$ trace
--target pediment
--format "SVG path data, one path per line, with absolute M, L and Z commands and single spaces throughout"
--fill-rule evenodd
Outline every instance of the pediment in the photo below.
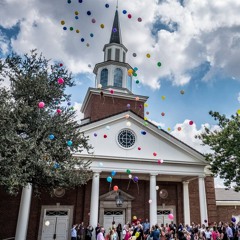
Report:
M 122 197 L 124 198 L 124 201 L 133 201 L 135 198 L 129 194 L 125 192 L 120 189 L 119 188 L 118 192 L 117 192 L 113 190 L 104 194 L 99 197 L 100 201 L 115 201 L 115 199 L 118 193 L 120 192 Z

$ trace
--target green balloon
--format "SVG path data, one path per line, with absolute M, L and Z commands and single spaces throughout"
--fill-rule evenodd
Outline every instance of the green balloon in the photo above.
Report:
M 136 84 L 139 84 L 140 81 L 138 80 L 136 80 Z
M 131 173 L 130 169 L 127 169 L 126 172 L 128 174 L 130 174 Z
M 71 30 L 69 31 L 73 31 L 73 27 L 68 28 Z
M 161 62 L 158 62 L 157 65 L 159 67 L 161 67 Z
M 133 76 L 136 77 L 137 75 L 136 71 L 135 73 L 134 71 Z

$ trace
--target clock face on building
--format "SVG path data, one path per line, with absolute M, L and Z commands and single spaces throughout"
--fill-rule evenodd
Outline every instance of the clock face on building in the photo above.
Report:
M 128 129 L 123 129 L 123 131 L 122 129 L 118 135 L 118 142 L 120 145 L 122 147 L 127 149 L 132 147 L 132 145 L 133 147 L 136 141 L 136 137 L 133 131 L 132 131 Z

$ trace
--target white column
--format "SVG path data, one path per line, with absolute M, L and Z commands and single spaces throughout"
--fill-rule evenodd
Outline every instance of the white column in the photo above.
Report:
M 190 211 L 189 196 L 189 183 L 188 181 L 184 181 L 183 184 L 183 195 L 184 211 L 184 222 L 185 226 L 186 224 L 190 225 Z
M 150 200 L 153 202 L 149 203 L 150 207 L 149 206 L 150 210 L 150 226 L 155 225 L 157 222 L 157 196 L 156 192 L 157 194 L 156 187 L 156 175 L 158 174 L 151 174 L 150 177 L 150 197 L 149 201 Z
M 201 224 L 203 224 L 208 225 L 208 221 L 207 204 L 206 197 L 205 184 L 204 177 L 201 177 L 200 175 L 199 180 L 199 196 L 200 208 Z M 205 220 L 207 220 L 207 223 L 205 223 Z
M 99 183 L 100 173 L 98 172 L 94 172 L 93 175 L 92 183 L 91 196 L 90 213 L 90 225 L 93 226 L 94 230 L 93 235 L 93 239 L 95 239 L 95 229 L 97 225 L 98 221 L 99 202 Z
M 26 240 L 27 235 L 28 225 L 29 215 L 31 202 L 32 192 L 32 187 L 29 183 L 27 186 L 22 189 L 22 192 L 20 205 L 18 217 L 16 232 L 15 236 L 15 240 Z

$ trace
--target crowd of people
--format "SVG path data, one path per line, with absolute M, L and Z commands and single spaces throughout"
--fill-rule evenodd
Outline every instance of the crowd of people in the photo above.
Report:
M 197 224 L 193 222 L 190 226 L 189 224 L 184 225 L 180 223 L 178 226 L 173 222 L 159 225 L 158 224 L 151 226 L 147 218 L 142 224 L 139 220 L 133 223 L 127 223 L 123 226 L 119 223 L 117 226 L 113 220 L 112 225 L 109 229 L 104 229 L 99 223 L 95 229 L 95 234 L 96 240 L 240 240 L 240 223 L 232 222 L 227 223 L 219 222 L 217 225 L 216 221 L 208 226 Z M 83 221 L 81 224 L 75 224 L 71 230 L 71 240 L 91 240 L 94 229 L 90 224 L 85 229 Z

